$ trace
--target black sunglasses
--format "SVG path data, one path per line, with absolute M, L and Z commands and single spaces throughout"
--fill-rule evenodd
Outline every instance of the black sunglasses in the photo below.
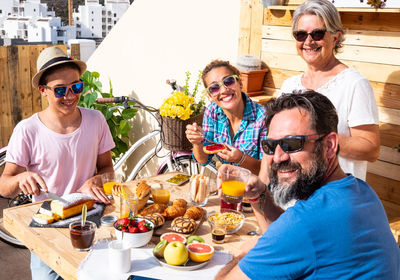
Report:
M 270 139 L 262 140 L 261 144 L 264 152 L 269 155 L 274 155 L 275 151 L 278 144 L 285 153 L 292 153 L 297 152 L 303 150 L 305 142 L 310 141 L 317 141 L 322 139 L 328 134 L 315 134 L 311 135 L 301 135 L 291 136 L 279 139 Z
M 308 33 L 304 31 L 300 30 L 301 31 L 294 31 L 293 34 L 294 37 L 297 41 L 302 42 L 306 41 L 306 40 L 309 34 L 314 41 L 319 41 L 323 39 L 327 30 L 325 29 L 314 29 L 312 32 Z
M 238 76 L 237 75 L 233 75 L 225 78 L 220 82 L 218 83 L 214 83 L 212 84 L 206 89 L 210 96 L 216 96 L 219 92 L 222 85 L 226 87 L 227 88 L 232 88 L 235 84 L 238 78 Z
M 75 94 L 79 94 L 83 92 L 84 86 L 83 80 L 79 82 L 75 83 L 66 86 L 62 86 L 50 87 L 46 85 L 42 85 L 46 88 L 53 90 L 54 93 L 57 98 L 60 98 L 65 96 L 69 88 L 71 88 L 72 92 Z

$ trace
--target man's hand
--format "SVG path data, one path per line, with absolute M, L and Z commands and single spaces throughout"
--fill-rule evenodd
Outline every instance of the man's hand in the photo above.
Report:
M 18 174 L 18 185 L 22 192 L 27 195 L 40 195 L 41 190 L 45 191 L 45 192 L 49 191 L 44 181 L 40 175 L 34 172 L 26 171 L 25 172 Z
M 87 180 L 81 187 L 78 191 L 79 192 L 88 194 L 94 197 L 97 201 L 102 202 L 106 204 L 110 204 L 111 203 L 109 198 L 108 197 L 104 192 L 102 185 L 101 179 L 101 175 L 97 175 Z
M 266 187 L 264 183 L 260 180 L 258 176 L 251 174 L 245 189 L 245 193 L 244 196 L 250 199 L 256 199 L 264 192 Z

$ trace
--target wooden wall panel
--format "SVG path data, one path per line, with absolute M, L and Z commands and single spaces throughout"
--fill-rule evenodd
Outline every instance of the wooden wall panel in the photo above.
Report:
M 1 90 L 0 99 L 0 146 L 7 145 L 13 129 L 18 122 L 47 107 L 47 98 L 42 100 L 39 92 L 31 86 L 31 80 L 36 71 L 36 60 L 42 50 L 51 45 L 22 45 L 20 46 L 7 46 L 9 47 L 0 46 L 0 86 Z M 66 52 L 67 49 L 65 45 L 56 45 Z
M 400 182 L 395 180 L 390 179 L 382 176 L 371 173 L 367 173 L 367 177 L 366 180 L 369 185 L 373 188 L 380 198 L 385 200 L 392 201 L 400 201 Z
M 400 143 L 400 126 L 388 123 L 380 123 L 379 128 L 381 139 L 381 145 L 391 147 L 395 147 L 399 145 Z

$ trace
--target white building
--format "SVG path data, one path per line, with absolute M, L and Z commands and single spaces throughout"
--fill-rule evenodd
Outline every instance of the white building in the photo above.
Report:
M 78 8 L 78 12 L 73 13 L 74 22 L 77 28 L 77 38 L 103 38 L 107 35 L 123 14 L 130 6 L 129 0 L 105 0 L 104 6 L 100 5 L 98 0 L 85 0 L 85 6 L 80 5 Z
M 54 44 L 59 43 L 66 44 L 68 40 L 76 38 L 76 30 L 75 26 L 63 26 L 59 17 L 55 17 L 55 11 L 48 11 L 47 4 L 43 4 L 38 0 L 28 0 L 24 1 L 14 0 L 0 0 L 0 37 L 12 39 L 22 39 L 28 42 L 49 42 Z

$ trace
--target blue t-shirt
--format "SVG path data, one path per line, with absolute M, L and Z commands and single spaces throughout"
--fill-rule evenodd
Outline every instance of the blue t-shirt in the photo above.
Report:
M 328 183 L 319 189 L 308 199 L 304 201 L 298 201 L 294 206 L 289 208 L 273 223 L 259 240 L 257 244 L 239 263 L 240 268 L 250 279 L 386 279 L 400 279 L 400 250 L 391 232 L 386 214 L 379 199 L 373 190 L 363 181 L 350 175 L 343 179 Z

